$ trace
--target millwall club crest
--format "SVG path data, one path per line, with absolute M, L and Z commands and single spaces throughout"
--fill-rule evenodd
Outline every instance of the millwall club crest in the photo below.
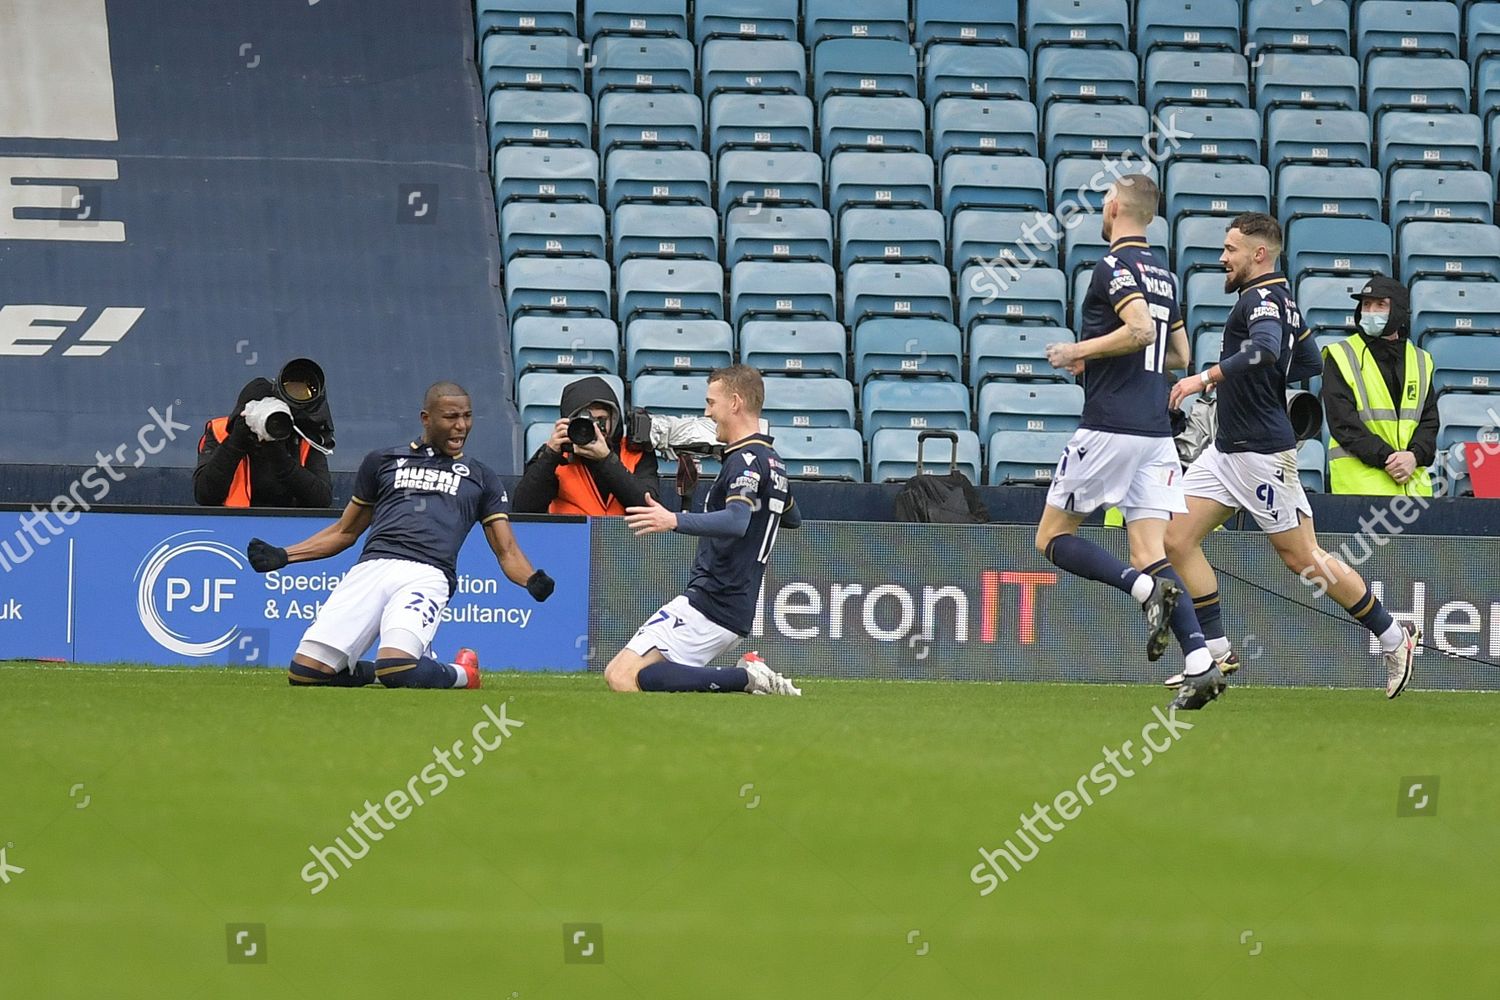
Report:
M 455 463 L 452 467 L 452 471 L 460 477 L 468 477 L 470 473 L 470 469 L 467 465 L 460 463 Z

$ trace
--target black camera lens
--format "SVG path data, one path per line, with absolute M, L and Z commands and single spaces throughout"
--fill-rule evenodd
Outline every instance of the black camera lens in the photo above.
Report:
M 325 382 L 322 369 L 316 362 L 306 358 L 296 358 L 284 365 L 275 383 L 277 394 L 285 401 L 296 408 L 307 408 L 316 402 L 322 394 Z
M 291 436 L 293 429 L 293 418 L 289 412 L 278 411 L 268 414 L 265 423 L 265 432 L 273 440 L 280 441 L 285 440 Z
M 598 435 L 598 429 L 593 418 L 586 415 L 580 415 L 570 419 L 567 431 L 570 442 L 575 446 L 586 446 L 593 443 Z

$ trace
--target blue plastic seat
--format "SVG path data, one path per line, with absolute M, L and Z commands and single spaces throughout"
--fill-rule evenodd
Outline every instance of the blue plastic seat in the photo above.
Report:
M 582 92 L 584 88 L 584 47 L 580 39 L 559 35 L 490 34 L 481 45 L 480 67 L 483 84 L 487 94 L 497 89 L 537 89 Z
M 1140 71 L 1136 56 L 1132 52 L 1064 47 L 1051 47 L 1035 53 L 1035 103 L 1043 110 L 1054 101 L 1061 100 L 1134 104 L 1139 101 L 1138 86 Z
M 978 325 L 970 332 L 968 352 L 970 363 L 969 386 L 976 391 L 990 380 L 1029 381 L 1033 380 L 1067 382 L 1072 378 L 1066 372 L 1052 367 L 1046 356 L 1047 344 L 1076 340 L 1071 331 L 1060 328 L 987 323 Z
M 780 377 L 765 379 L 765 399 L 761 414 L 771 426 L 792 427 L 840 427 L 853 428 L 855 420 L 854 389 L 852 383 L 842 378 L 814 377 Z
M 950 431 L 952 440 L 939 436 L 922 440 L 923 431 L 915 429 L 885 428 L 875 432 L 870 442 L 871 469 L 870 480 L 877 483 L 906 481 L 919 472 L 919 456 L 922 460 L 921 471 L 945 475 L 952 464 L 972 482 L 977 483 L 982 470 L 979 437 L 967 429 Z
M 1371 130 L 1369 118 L 1361 111 L 1280 108 L 1269 112 L 1267 129 L 1268 163 L 1274 174 L 1286 163 L 1307 163 L 1319 165 L 1371 166 Z
M 1488 282 L 1459 282 L 1427 278 L 1410 283 L 1411 301 L 1411 330 L 1413 344 L 1430 350 L 1437 341 L 1453 337 L 1463 346 L 1478 336 L 1500 328 L 1500 284 Z
M 577 7 L 575 0 L 476 0 L 476 36 L 482 41 L 491 32 L 560 34 L 578 36 Z
M 1130 150 L 1139 155 L 1142 137 L 1152 130 L 1150 115 L 1144 107 L 1133 105 L 1096 105 L 1058 102 L 1050 106 L 1045 113 L 1044 141 L 1045 158 L 1050 168 L 1061 157 L 1118 157 Z
M 713 202 L 710 161 L 705 153 L 695 150 L 651 150 L 617 149 L 604 161 L 606 206 L 611 213 L 627 203 L 676 204 L 711 206 Z
M 1006 485 L 1015 481 L 1045 485 L 1052 479 L 1057 465 L 1071 437 L 1071 432 L 1050 432 L 998 430 L 989 437 L 988 453 L 989 485 Z
M 814 95 L 820 103 L 831 94 L 851 94 L 861 96 L 917 97 L 917 53 L 905 40 L 853 38 L 832 38 L 817 44 L 813 54 Z
M 1129 12 L 1125 0 L 1029 0 L 1026 6 L 1026 45 L 1033 52 L 1042 47 L 1058 45 L 1081 46 L 1103 46 L 1121 49 L 1129 49 Z
M 1353 296 L 1363 288 L 1367 280 L 1364 276 L 1334 277 L 1306 277 L 1295 286 L 1294 295 L 1306 325 L 1316 335 L 1326 332 L 1336 332 L 1345 337 L 1355 328 L 1354 311 L 1356 302 Z
M 1393 170 L 1390 182 L 1390 223 L 1399 232 L 1402 223 L 1408 220 L 1449 221 L 1492 223 L 1496 192 L 1494 178 L 1481 171 L 1432 169 L 1409 167 Z
M 734 336 L 729 324 L 719 320 L 691 320 L 637 319 L 626 327 L 624 337 L 627 378 L 633 381 L 642 374 L 666 372 L 706 372 L 731 364 L 733 360 Z
M 1440 425 L 1437 446 L 1441 452 L 1461 442 L 1482 441 L 1492 442 L 1497 441 L 1495 413 L 1500 412 L 1500 406 L 1494 395 L 1453 391 L 1442 394 L 1438 399 Z
M 1097 213 L 1102 210 L 1104 198 L 1117 177 L 1143 171 L 1156 176 L 1149 164 L 1142 164 L 1140 160 L 1126 161 L 1113 157 L 1097 158 L 1071 157 L 1058 161 L 1053 168 L 1051 185 L 1053 210 L 1060 218 L 1085 205 L 1088 211 Z
M 814 109 L 810 99 L 800 95 L 723 93 L 713 98 L 709 110 L 710 153 L 716 158 L 724 151 L 733 149 L 784 150 L 812 151 L 814 147 Z
M 739 261 L 731 270 L 731 321 L 737 328 L 750 319 L 816 319 L 831 320 L 837 317 L 837 278 L 831 265 L 814 262 L 789 262 Z
M 493 163 L 497 206 L 503 207 L 515 200 L 542 201 L 584 201 L 597 203 L 599 196 L 599 162 L 597 154 L 591 149 L 510 145 L 496 151 Z
M 914 0 L 915 41 L 918 46 L 924 48 L 934 43 L 945 42 L 978 45 L 1019 45 L 1019 0 L 996 0 L 980 5 L 968 0 Z
M 647 258 L 637 258 L 622 262 L 618 270 L 618 319 L 623 327 L 639 317 L 687 317 L 724 319 L 723 271 L 717 261 L 682 260 L 662 260 Z
M 1500 336 L 1493 334 L 1473 334 L 1466 337 L 1440 337 L 1432 339 L 1424 346 L 1433 356 L 1433 391 L 1440 393 L 1455 391 L 1489 393 L 1500 393 Z M 1500 401 L 1491 396 L 1493 405 L 1500 409 Z
M 1224 274 L 1210 271 L 1188 275 L 1183 283 L 1185 306 L 1184 318 L 1190 339 L 1206 328 L 1223 326 L 1238 298 L 1234 293 L 1226 292 L 1223 286 Z M 1352 300 L 1348 308 L 1352 313 Z
M 944 159 L 942 170 L 942 210 L 945 218 L 951 221 L 957 213 L 969 208 L 979 208 L 1000 211 L 1024 211 L 1045 212 L 1048 206 L 1046 165 L 1039 159 L 1028 157 L 996 157 L 979 155 L 957 154 Z
M 1137 47 L 1147 54 L 1156 48 L 1191 49 L 1211 49 L 1237 52 L 1241 50 L 1240 36 L 1241 6 L 1234 0 L 1137 0 L 1136 9 Z
M 590 93 L 597 100 L 602 93 L 616 90 L 637 91 L 670 91 L 694 93 L 696 53 L 692 43 L 683 38 L 633 37 L 610 35 L 599 39 L 592 48 L 594 63 L 591 74 Z
M 1371 55 L 1384 52 L 1459 57 L 1460 15 L 1456 4 L 1442 0 L 1362 0 L 1355 7 L 1356 55 L 1367 66 Z
M 1475 77 L 1476 110 L 1490 132 L 1491 140 L 1490 149 L 1494 150 L 1494 140 L 1497 134 L 1493 127 L 1493 121 L 1500 108 L 1500 60 L 1493 56 L 1482 58 L 1478 64 Z
M 705 374 L 642 374 L 631 380 L 632 405 L 645 408 L 655 415 L 677 417 L 702 415 L 704 409 L 708 380 Z
M 700 55 L 704 98 L 710 100 L 720 92 L 783 93 L 805 95 L 807 91 L 806 80 L 805 49 L 794 41 L 748 41 L 735 38 L 715 38 L 702 44 Z
M 619 206 L 612 215 L 613 233 L 612 263 L 618 268 L 625 260 L 640 257 L 673 258 L 690 258 L 718 261 L 718 215 L 713 209 L 695 205 L 658 205 L 631 203 Z
M 602 34 L 643 35 L 669 35 L 684 39 L 688 38 L 687 19 L 687 0 L 583 0 L 585 34 L 592 40 Z
M 744 323 L 740 330 L 740 360 L 768 375 L 803 375 L 820 374 L 842 379 L 846 373 L 847 332 L 838 321 L 751 321 Z
M 872 317 L 923 318 L 951 322 L 954 316 L 951 289 L 951 277 L 946 267 L 940 264 L 906 264 L 858 263 L 845 268 L 844 323 L 853 330 Z
M 610 266 L 607 261 L 591 258 L 554 258 L 518 257 L 505 267 L 504 278 L 507 311 L 512 322 L 523 316 L 534 313 L 551 314 L 581 314 L 605 318 L 611 314 L 611 279 Z
M 1430 114 L 1415 112 L 1393 111 L 1382 116 L 1376 129 L 1379 167 L 1386 177 L 1397 166 L 1426 166 L 1457 167 L 1481 170 L 1484 144 L 1483 126 L 1478 116 L 1470 114 Z
M 987 439 L 999 430 L 1058 432 L 1073 432 L 1080 421 L 1084 402 L 1083 386 L 1061 383 L 992 381 L 980 388 L 978 399 L 979 433 Z
M 921 209 L 856 209 L 847 210 L 842 217 L 839 233 L 839 263 L 844 268 L 862 262 L 942 264 L 946 241 L 943 216 L 936 211 Z
M 1451 279 L 1476 278 L 1500 281 L 1500 227 L 1475 223 L 1413 221 L 1402 227 L 1398 246 L 1401 278 L 1409 283 L 1421 277 L 1442 277 Z
M 1378 219 L 1382 216 L 1382 182 L 1380 173 L 1372 168 L 1291 164 L 1284 167 L 1277 179 L 1276 214 L 1284 228 L 1297 216 L 1330 216 Z
M 1259 163 L 1261 158 L 1262 123 L 1258 113 L 1247 108 L 1173 106 L 1163 108 L 1157 116 L 1157 140 L 1154 147 L 1159 165 L 1179 159 L 1203 160 L 1213 162 Z
M 566 386 L 577 380 L 578 374 L 570 372 L 531 372 L 521 376 L 517 387 L 516 400 L 521 426 L 527 426 L 544 422 L 549 426 L 555 424 L 559 417 L 562 394 Z M 625 400 L 624 384 L 618 376 L 611 373 L 604 373 L 599 376 L 606 381 L 619 399 Z
M 1269 55 L 1255 59 L 1254 68 L 1256 98 L 1254 108 L 1263 115 L 1278 107 L 1319 108 L 1346 110 L 1362 109 L 1360 65 L 1348 55 L 1326 53 L 1278 52 L 1273 57 Z
M 1342 0 L 1257 0 L 1246 8 L 1247 30 L 1247 50 L 1256 54 L 1280 50 L 1295 52 L 1314 51 L 1347 54 L 1351 51 L 1349 4 Z
M 804 0 L 803 42 L 810 48 L 829 38 L 892 39 L 903 42 L 909 41 L 907 0 L 863 0 L 856 6 L 845 0 Z
M 1174 272 L 1184 287 L 1189 276 L 1205 271 L 1223 275 L 1224 269 L 1220 261 L 1229 220 L 1221 217 L 1203 216 L 1184 217 L 1177 223 L 1173 248 Z
M 1285 231 L 1288 276 L 1294 282 L 1309 274 L 1391 274 L 1393 270 L 1393 236 L 1390 226 L 1377 220 L 1324 217 L 1310 217 L 1298 220 Z
M 1185 52 L 1158 50 L 1147 57 L 1145 65 L 1145 84 L 1146 106 L 1158 114 L 1165 105 L 1207 105 L 1248 108 L 1250 103 L 1248 62 L 1238 52 Z
M 1026 49 L 946 44 L 936 44 L 927 49 L 923 71 L 925 100 L 930 107 L 947 97 L 1029 100 L 1031 96 L 1030 60 Z
M 1366 69 L 1366 107 L 1377 121 L 1387 110 L 1408 110 L 1429 113 L 1467 113 L 1470 109 L 1470 67 L 1464 60 L 1444 58 L 1416 59 L 1406 56 L 1381 56 L 1371 59 Z
M 1218 363 L 1223 355 L 1224 332 L 1222 328 L 1202 331 L 1192 339 L 1191 348 L 1192 357 L 1190 372 L 1200 373 Z
M 507 261 L 516 256 L 545 256 L 604 257 L 606 229 L 604 209 L 592 203 L 550 203 L 515 201 L 501 208 L 500 219 L 502 258 Z
M 603 94 L 598 102 L 599 148 L 603 156 L 618 147 L 702 149 L 703 141 L 703 111 L 700 99 L 692 94 L 666 93 L 638 93 L 617 91 Z
M 617 373 L 619 366 L 620 333 L 613 320 L 598 318 L 555 317 L 531 315 L 519 319 L 511 326 L 511 344 L 515 370 L 518 376 L 537 369 L 568 371 Z
M 700 46 L 710 39 L 728 37 L 755 40 L 765 39 L 798 40 L 797 26 L 799 17 L 799 0 L 697 0 L 694 4 L 694 37 Z
M 815 261 L 831 264 L 833 260 L 833 229 L 830 214 L 822 208 L 766 207 L 737 205 L 725 215 L 726 266 L 732 267 L 742 260 Z
M 1062 271 L 1033 266 L 1014 275 L 1005 272 L 987 273 L 981 266 L 970 266 L 961 273 L 958 286 L 960 305 L 960 326 L 969 331 L 980 322 L 999 322 L 1066 327 L 1067 279 Z
M 1313 492 L 1325 492 L 1326 451 L 1322 442 L 1315 438 L 1301 442 L 1297 448 L 1297 463 L 1299 480 L 1306 491 Z
M 971 209 L 957 212 L 952 219 L 949 266 L 955 273 L 974 262 L 995 262 L 994 267 L 1017 269 L 1038 264 L 1053 268 L 1059 267 L 1063 229 L 1054 217 L 1044 212 L 1018 212 Z
M 853 150 L 927 153 L 927 118 L 925 106 L 915 98 L 831 96 L 823 101 L 819 116 L 822 154 L 826 159 L 839 152 Z
M 541 91 L 495 92 L 489 96 L 487 117 L 491 148 L 496 149 L 514 144 L 542 146 L 567 146 L 587 148 L 592 145 L 593 107 L 588 97 L 583 93 Z
M 1080 271 L 1092 271 L 1095 264 L 1107 255 L 1111 241 L 1105 239 L 1102 234 L 1102 216 L 1096 214 L 1075 218 L 1073 227 L 1065 230 L 1063 271 L 1075 280 Z M 1165 219 L 1158 215 L 1147 227 L 1147 240 L 1152 249 L 1156 264 L 1169 269 L 1171 258 L 1169 251 L 1170 242 L 1169 227 Z
M 1209 164 L 1177 161 L 1171 164 L 1166 171 L 1166 217 L 1175 220 L 1182 214 L 1236 215 L 1248 211 L 1270 212 L 1270 177 L 1266 167 L 1256 164 Z
M 971 153 L 1037 157 L 1039 153 L 1037 109 L 1030 101 L 1001 99 L 946 98 L 938 101 L 932 112 L 933 157 L 940 162 L 951 153 Z
M 856 382 L 863 384 L 873 378 L 938 377 L 959 383 L 962 373 L 962 336 L 956 326 L 946 321 L 927 319 L 878 318 L 865 321 L 854 331 L 853 346 Z
M 820 207 L 824 206 L 823 161 L 819 154 L 799 151 L 769 152 L 738 150 L 724 153 L 717 163 L 718 204 L 722 213 L 735 203 L 753 208 L 757 206 L 799 206 Z
M 822 428 L 815 431 L 772 426 L 771 430 L 777 454 L 786 465 L 787 476 L 795 480 L 838 480 L 856 482 L 864 482 L 863 440 L 858 431 L 848 428 Z
M 829 209 L 837 219 L 844 208 L 857 206 L 935 208 L 934 167 L 931 158 L 921 153 L 844 152 L 835 154 L 828 163 Z
M 970 426 L 970 400 L 967 387 L 957 382 L 924 380 L 872 380 L 864 385 L 861 391 L 861 409 L 863 430 L 867 438 L 883 428 L 968 430 Z

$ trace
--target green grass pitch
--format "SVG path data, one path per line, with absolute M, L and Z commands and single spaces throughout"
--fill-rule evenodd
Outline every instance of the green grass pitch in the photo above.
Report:
M 803 699 L 728 696 L 610 696 L 597 677 L 489 675 L 481 692 L 290 691 L 280 670 L 184 670 L 0 665 L 0 995 L 17 1000 L 113 997 L 228 998 L 851 998 L 1438 998 L 1500 996 L 1500 772 L 1494 696 L 1413 692 L 1390 704 L 1376 691 L 1238 689 L 1189 720 L 1195 728 L 1084 811 L 988 897 L 969 878 L 981 847 L 999 847 L 1037 801 L 1050 801 L 1151 721 L 1166 692 L 1155 687 L 807 681 Z M 398 823 L 316 896 L 298 872 L 350 824 L 349 813 L 408 785 L 440 748 L 470 737 L 486 705 L 525 725 Z M 1403 777 L 1441 778 L 1422 815 L 1397 816 Z M 229 924 L 265 924 L 253 961 L 230 963 Z M 564 924 L 601 924 L 569 952 Z M 572 962 L 598 936 L 591 962 Z

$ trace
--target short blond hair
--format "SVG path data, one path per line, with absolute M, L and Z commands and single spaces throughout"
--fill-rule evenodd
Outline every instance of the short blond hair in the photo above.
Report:
M 735 364 L 722 368 L 715 369 L 709 374 L 708 383 L 722 382 L 727 391 L 741 397 L 748 411 L 757 417 L 761 413 L 764 402 L 764 383 L 761 373 L 756 369 L 746 364 Z
M 1160 190 L 1155 181 L 1146 174 L 1138 173 L 1121 176 L 1115 184 L 1115 194 L 1124 211 L 1135 220 L 1143 224 L 1149 224 L 1156 216 L 1160 198 Z

